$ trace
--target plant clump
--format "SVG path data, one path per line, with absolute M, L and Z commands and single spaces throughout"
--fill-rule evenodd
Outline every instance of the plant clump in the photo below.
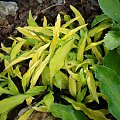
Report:
M 47 23 L 46 17 L 44 17 L 43 26 L 38 26 L 35 20 L 37 19 L 32 17 L 31 13 L 29 11 L 28 26 L 16 28 L 24 37 L 9 37 L 13 42 L 12 47 L 6 47 L 1 43 L 1 48 L 4 53 L 0 53 L 0 57 L 4 64 L 5 69 L 0 73 L 0 95 L 2 96 L 6 93 L 7 97 L 3 99 L 1 96 L 0 107 L 0 117 L 2 120 L 7 118 L 8 113 L 14 108 L 19 105 L 26 101 L 26 103 L 29 108 L 25 113 L 18 118 L 18 120 L 27 120 L 30 115 L 35 111 L 46 112 L 51 112 L 54 117 L 60 118 L 63 120 L 78 120 L 82 119 L 86 120 L 90 119 L 99 120 L 107 120 L 109 119 L 105 116 L 110 113 L 108 109 L 94 109 L 87 107 L 87 104 L 94 102 L 98 104 L 100 103 L 100 97 L 108 101 L 108 97 L 100 91 L 100 84 L 97 78 L 102 79 L 107 79 L 105 77 L 98 74 L 99 72 L 103 72 L 100 66 L 103 62 L 102 60 L 104 56 L 108 54 L 108 49 L 104 46 L 102 36 L 105 30 L 111 27 L 111 20 L 108 16 L 104 15 L 99 19 L 97 18 L 93 21 L 91 29 L 88 30 L 84 19 L 78 10 L 72 6 L 70 7 L 74 14 L 76 18 L 70 18 L 70 15 L 63 14 L 65 23 L 61 25 L 61 14 L 58 14 L 56 21 L 54 26 Z M 14 81 L 14 78 L 18 78 L 18 82 L 22 87 L 22 91 L 18 88 Z M 27 68 L 23 73 L 22 68 L 27 64 Z M 57 91 L 58 89 L 59 98 L 57 99 L 55 95 Z M 98 73 L 95 79 L 95 72 L 96 68 Z M 76 28 L 74 24 L 78 25 Z M 107 72 L 112 72 L 108 70 Z

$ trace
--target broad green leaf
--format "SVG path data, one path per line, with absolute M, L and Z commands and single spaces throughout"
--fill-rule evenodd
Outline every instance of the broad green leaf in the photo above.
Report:
M 100 15 L 97 15 L 93 21 L 91 25 L 91 27 L 93 27 L 105 20 L 110 18 L 106 15 L 104 14 Z
M 72 47 L 72 43 L 73 45 L 74 40 L 69 40 L 71 41 L 68 41 L 62 46 L 58 48 L 53 57 L 50 61 L 49 70 L 50 68 L 50 78 L 51 82 L 50 83 L 52 87 L 52 79 L 58 70 L 59 70 L 64 66 L 64 62 L 67 55 L 71 49 Z
M 109 49 L 107 50 L 112 50 L 118 47 L 119 45 L 120 47 L 120 31 L 109 31 L 104 38 L 104 40 L 105 46 Z
M 18 88 L 17 87 L 12 80 L 9 74 L 8 75 L 8 86 L 9 90 L 13 93 L 12 94 L 16 95 L 19 94 Z
M 58 118 L 61 118 L 63 120 L 88 120 L 88 118 L 80 111 L 75 110 L 72 106 L 65 105 L 54 103 L 51 107 L 51 109 L 50 109 L 53 115 L 54 116 Z
M 46 90 L 47 88 L 47 86 L 36 86 L 32 88 L 31 88 L 25 93 L 26 95 L 29 94 L 32 96 L 37 95 Z
M 19 94 L 19 95 L 8 97 L 10 98 L 6 98 L 0 101 L 0 114 L 7 112 L 11 110 L 20 104 L 23 103 L 24 100 L 30 96 L 30 95 Z
M 118 76 L 116 72 L 113 70 L 105 66 L 99 65 L 98 65 L 94 68 L 96 68 L 96 77 L 99 81 L 100 82 L 100 86 L 102 93 L 104 93 L 108 98 L 108 107 L 110 112 L 119 120 L 120 118 L 120 108 L 117 106 L 120 106 L 120 76 Z
M 76 97 L 77 91 L 77 90 L 76 86 L 77 88 L 76 84 L 76 80 L 70 76 L 69 79 L 69 90 L 70 94 L 74 97 Z
M 35 70 L 30 82 L 31 82 L 31 83 L 30 87 L 34 87 L 39 77 L 48 63 L 50 59 L 51 55 L 51 53 L 45 58 L 44 62 L 43 60 L 42 63 L 35 69 L 37 70 Z
M 50 47 L 50 51 L 53 52 L 54 52 L 58 43 L 59 38 L 59 34 L 61 22 L 60 14 L 58 14 L 56 24 L 55 22 L 55 26 L 53 30 L 53 37 Z
M 27 20 L 29 26 L 33 26 L 37 27 L 38 26 L 36 22 L 35 23 L 36 18 L 33 18 L 32 15 L 31 11 L 29 11 L 29 18 Z
M 14 94 L 10 91 L 4 88 L 3 89 L 0 85 L 0 94 L 4 94 L 2 93 L 6 94 L 10 94 L 12 95 Z
M 11 50 L 10 57 L 11 57 L 11 61 L 14 59 L 21 50 L 22 45 L 27 41 L 25 40 L 26 41 L 22 41 L 16 44 Z
M 107 54 L 103 60 L 103 65 L 112 69 L 113 70 L 120 76 L 120 55 L 116 52 L 118 51 L 114 50 L 112 51 L 111 51 Z
M 98 0 L 100 7 L 106 15 L 107 15 L 114 20 L 118 22 L 120 22 L 120 13 L 119 15 L 120 9 L 120 1 L 118 0 L 108 0 L 106 1 L 102 0 Z

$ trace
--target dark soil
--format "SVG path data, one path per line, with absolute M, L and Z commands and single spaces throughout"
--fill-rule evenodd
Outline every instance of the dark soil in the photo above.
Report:
M 41 5 L 40 3 L 39 5 L 38 1 L 34 0 L 14 0 L 12 1 L 17 1 L 19 7 L 19 11 L 18 9 L 16 16 L 14 16 L 14 17 L 10 15 L 6 16 L 5 20 L 1 21 L 0 22 L 0 42 L 1 42 L 6 46 L 10 46 L 11 44 L 11 42 L 7 37 L 11 35 L 14 36 L 20 36 L 20 35 L 17 30 L 14 29 L 19 26 L 23 26 L 27 25 L 28 12 L 31 10 L 33 15 L 38 17 L 36 21 L 40 26 L 42 23 L 43 16 L 46 16 L 48 20 L 49 23 L 53 23 L 54 24 L 55 19 L 58 13 L 62 11 L 63 12 L 69 14 L 71 16 L 73 16 L 73 14 L 70 9 L 69 6 L 72 5 L 76 7 L 81 13 L 85 19 L 87 23 L 89 23 L 93 20 L 94 16 L 99 14 L 101 13 L 97 3 L 96 0 L 65 0 L 65 4 L 64 2 L 59 4 L 56 2 L 52 2 L 56 0 L 44 0 Z M 13 0 L 9 0 L 11 1 Z

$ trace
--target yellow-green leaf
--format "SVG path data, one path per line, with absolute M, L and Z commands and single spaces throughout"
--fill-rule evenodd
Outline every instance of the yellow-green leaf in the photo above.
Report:
M 76 80 L 74 79 L 70 76 L 69 79 L 69 90 L 70 94 L 74 97 L 76 97 L 77 91 L 77 89 L 76 86 L 77 88 L 76 84 Z
M 50 71 L 50 83 L 52 87 L 53 81 L 52 80 L 57 71 L 61 69 L 64 65 L 64 62 L 67 55 L 71 49 L 72 47 L 72 43 L 73 45 L 74 40 L 69 40 L 71 41 L 68 41 L 62 46 L 58 48 L 53 57 L 50 61 L 49 67 Z
M 44 45 L 39 48 L 33 56 L 31 62 L 30 60 L 29 67 L 31 67 L 36 61 L 37 63 L 37 61 L 40 57 L 43 51 L 48 47 L 49 47 L 50 43 L 48 43 Z
M 81 62 L 83 62 L 84 58 L 84 53 L 86 44 L 87 34 L 87 33 L 83 35 L 78 46 L 77 59 L 78 60 Z
M 23 102 L 26 98 L 30 96 L 31 95 L 27 95 L 19 94 L 18 95 L 7 98 L 4 99 L 0 101 L 0 114 L 7 112 L 11 110 L 20 104 L 23 103 Z
M 49 54 L 42 63 L 38 66 L 34 72 L 34 73 L 31 79 L 31 83 L 30 87 L 34 87 L 39 77 L 43 71 L 45 67 L 48 63 L 50 59 L 51 55 L 52 54 Z
M 69 79 L 68 81 L 68 76 L 59 70 L 55 75 L 55 78 L 54 85 L 61 89 L 67 89 L 68 87 Z
M 39 63 L 41 61 L 39 60 L 33 64 L 27 71 L 23 76 L 22 81 L 22 86 L 25 93 L 26 90 L 27 85 L 28 86 L 30 79 L 35 70 L 35 69 Z
M 88 71 L 88 65 L 85 65 L 84 68 L 84 70 L 87 76 L 87 84 L 90 92 L 93 96 L 96 102 L 99 103 L 98 96 L 97 95 L 95 81 L 92 73 L 89 69 Z
M 50 85 L 50 71 L 48 66 L 46 66 L 43 71 L 42 74 L 42 83 L 47 86 L 48 85 Z
M 73 11 L 76 17 L 79 17 L 78 21 L 80 25 L 84 25 L 85 23 L 85 21 L 81 14 L 76 8 L 71 5 L 70 6 L 71 10 Z
M 88 32 L 88 36 L 91 37 L 92 37 L 96 34 L 103 31 L 105 29 L 109 28 L 110 26 L 110 24 L 102 24 L 98 26 L 93 28 Z
M 48 112 L 47 107 L 48 106 L 40 106 L 38 107 L 32 107 L 34 110 L 42 112 Z M 21 118 L 21 120 L 22 120 L 22 119 Z
M 24 27 L 24 29 L 36 32 L 36 33 L 40 33 L 44 34 L 48 36 L 53 36 L 53 32 L 49 29 L 45 27 L 35 27 L 31 26 L 28 26 Z
M 16 44 L 11 50 L 10 56 L 11 58 L 11 62 L 13 60 L 20 51 L 22 46 L 26 41 L 25 39 L 24 41 L 22 41 Z
M 26 52 L 21 55 L 17 58 L 12 61 L 8 66 L 6 66 L 5 70 L 6 70 L 14 65 L 27 59 L 32 58 L 34 54 L 33 55 L 32 51 L 27 51 L 29 52 Z
M 65 35 L 62 39 L 63 40 L 69 40 L 67 39 L 76 33 L 76 32 L 85 27 L 86 27 L 87 24 L 85 24 L 83 25 L 78 27 L 74 29 L 73 29 Z
M 9 90 L 13 93 L 12 94 L 16 95 L 20 93 L 19 92 L 17 87 L 11 79 L 10 75 L 8 73 L 8 86 Z
M 34 27 L 38 26 L 36 22 L 35 21 L 37 17 L 34 19 L 32 16 L 32 14 L 30 10 L 29 12 L 29 18 L 27 20 L 29 26 L 36 26 Z
M 78 110 L 82 110 L 90 119 L 97 120 L 108 120 L 103 113 L 99 110 L 93 110 L 89 108 L 88 108 L 82 103 L 73 102 L 72 104 L 75 109 Z
M 0 120 L 7 120 L 8 112 L 4 112 L 6 113 L 2 113 L 0 116 Z
M 60 14 L 58 14 L 56 24 L 55 22 L 55 26 L 53 30 L 53 39 L 50 46 L 50 51 L 53 52 L 54 52 L 55 49 L 57 44 L 58 44 L 59 36 L 59 34 L 61 22 Z
M 8 90 L 3 88 L 0 86 L 0 94 L 4 94 L 2 93 L 6 94 L 10 94 L 13 95 L 13 93 L 12 92 Z
M 28 30 L 24 28 L 20 27 L 18 27 L 17 30 L 24 35 L 29 38 L 38 40 L 42 41 L 41 40 L 34 32 L 31 32 L 35 30 L 34 29 L 31 31 Z
M 76 17 L 70 20 L 61 26 L 64 28 L 66 28 L 67 27 L 75 21 L 79 19 L 81 17 L 80 16 Z
M 18 120 L 28 120 L 29 116 L 33 113 L 34 109 L 29 109 L 31 110 L 27 110 L 24 114 L 20 116 Z
M 11 49 L 10 47 L 5 47 L 3 43 L 1 43 L 1 49 L 7 53 L 9 54 Z
M 47 19 L 44 15 L 43 26 L 43 27 L 47 27 Z
M 95 42 L 93 42 L 86 47 L 85 50 L 86 51 L 94 47 L 103 43 L 104 41 L 102 39 L 101 41 Z

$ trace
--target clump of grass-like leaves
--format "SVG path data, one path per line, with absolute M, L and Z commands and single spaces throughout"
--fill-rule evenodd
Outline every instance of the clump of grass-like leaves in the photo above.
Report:
M 8 97 L 1 100 L 0 103 L 0 117 L 6 119 L 9 111 L 10 111 L 25 100 L 28 106 L 32 106 L 29 110 L 24 113 L 18 120 L 26 120 L 34 110 L 45 112 L 51 112 L 56 117 L 66 120 L 66 119 L 70 120 L 89 119 L 83 114 L 86 114 L 90 119 L 101 120 L 108 120 L 105 116 L 109 112 L 106 110 L 93 110 L 86 107 L 87 103 L 95 101 L 99 104 L 99 97 L 106 97 L 99 91 L 97 91 L 97 87 L 99 87 L 99 83 L 95 80 L 94 73 L 94 64 L 100 64 L 103 56 L 102 51 L 99 45 L 103 44 L 103 40 L 100 40 L 103 30 L 109 28 L 110 24 L 104 21 L 89 30 L 88 31 L 87 26 L 84 19 L 77 9 L 70 5 L 71 10 L 75 13 L 75 18 L 70 19 L 70 15 L 64 15 L 66 22 L 65 24 L 61 25 L 61 18 L 59 13 L 54 26 L 49 26 L 49 25 L 45 16 L 43 22 L 43 27 L 37 25 L 34 18 L 32 16 L 29 12 L 28 26 L 22 27 L 18 27 L 17 30 L 22 33 L 24 37 L 15 37 L 17 38 L 8 37 L 14 41 L 11 47 L 6 47 L 1 43 L 1 48 L 6 54 L 1 53 L 0 55 L 1 61 L 4 61 L 4 65 L 5 67 L 4 71 L 0 73 L 0 95 L 4 94 L 8 94 Z M 65 90 L 69 93 L 66 97 L 63 91 L 59 97 L 60 97 L 70 103 L 73 107 L 67 105 L 63 105 L 58 103 L 54 103 L 54 92 L 53 85 L 62 91 Z M 24 92 L 20 94 L 19 90 L 15 84 L 12 79 L 18 77 L 21 84 Z M 41 94 L 45 97 L 34 105 L 32 105 L 33 97 Z M 29 66 L 25 73 L 22 75 L 21 67 L 26 63 Z M 78 27 L 74 28 L 74 21 L 78 21 Z M 48 91 L 48 95 L 44 95 L 44 91 Z M 90 90 L 88 95 L 87 90 Z M 64 111 L 62 114 L 60 110 Z M 24 46 L 24 49 L 21 48 Z

